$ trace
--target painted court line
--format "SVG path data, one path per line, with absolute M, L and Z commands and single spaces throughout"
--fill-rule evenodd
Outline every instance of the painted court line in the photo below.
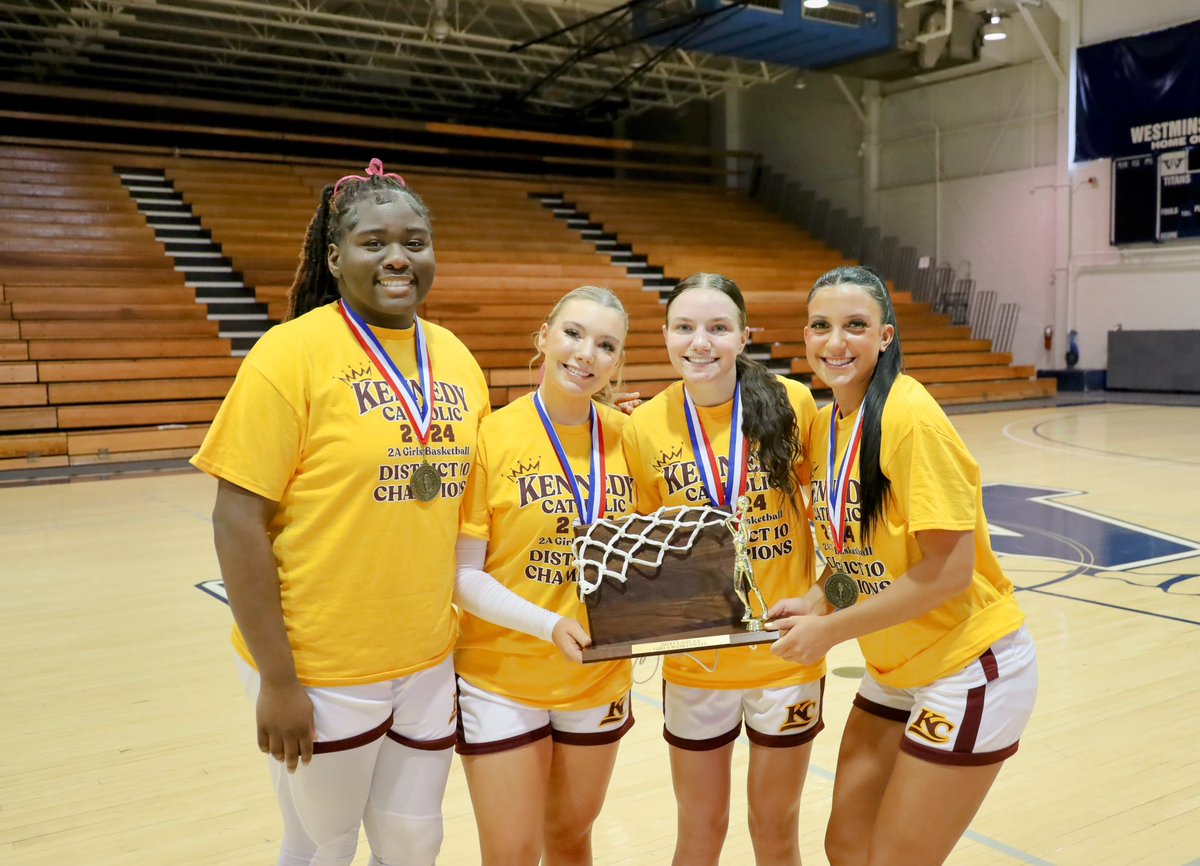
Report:
M 1146 616 L 1194 625 L 1200 625 L 1200 621 L 1128 607 L 1120 605 L 1034 588 L 1015 588 L 1021 592 L 1030 592 L 1049 596 L 1108 608 Z M 1199 865 L 1200 861 L 1196 861 Z

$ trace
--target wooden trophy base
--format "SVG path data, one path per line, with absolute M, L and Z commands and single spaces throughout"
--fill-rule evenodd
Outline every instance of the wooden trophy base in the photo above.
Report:
M 642 639 L 637 642 L 609 644 L 585 648 L 582 653 L 584 663 L 687 652 L 697 650 L 728 648 L 774 642 L 779 634 L 775 631 L 747 631 L 743 628 L 731 628 L 726 625 L 713 628 L 685 631 L 674 634 L 661 635 L 652 639 Z

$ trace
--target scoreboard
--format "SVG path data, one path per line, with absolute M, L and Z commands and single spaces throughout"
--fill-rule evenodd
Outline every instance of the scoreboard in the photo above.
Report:
M 1162 241 L 1200 236 L 1200 148 L 1190 148 L 1161 154 L 1157 158 L 1158 190 L 1156 239 Z
M 1191 147 L 1167 152 L 1113 159 L 1113 189 L 1111 223 L 1111 244 L 1116 245 L 1161 242 L 1200 237 L 1200 147 Z

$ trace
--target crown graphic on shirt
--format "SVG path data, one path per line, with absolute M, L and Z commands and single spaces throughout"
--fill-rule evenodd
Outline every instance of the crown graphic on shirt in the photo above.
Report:
M 506 474 L 501 476 L 515 483 L 518 478 L 537 473 L 540 469 L 541 458 L 537 458 L 529 461 L 523 461 L 518 459 L 512 469 Z
M 349 385 L 357 381 L 369 378 L 374 370 L 369 362 L 360 366 L 351 365 L 345 368 L 341 374 L 336 377 L 341 381 Z
M 652 463 L 652 467 L 656 472 L 661 470 L 668 466 L 680 461 L 683 456 L 683 448 L 680 446 L 671 451 L 664 451 L 660 452 L 659 457 Z

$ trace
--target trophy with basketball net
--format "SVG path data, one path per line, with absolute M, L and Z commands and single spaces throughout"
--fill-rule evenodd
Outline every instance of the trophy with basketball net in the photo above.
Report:
M 742 496 L 734 514 L 711 507 L 664 507 L 650 515 L 634 515 L 614 520 L 602 519 L 585 526 L 577 526 L 574 546 L 581 598 L 584 602 L 592 645 L 583 651 L 584 662 L 592 662 L 772 642 L 778 633 L 763 629 L 767 606 L 754 580 L 748 534 L 743 519 L 750 500 Z

